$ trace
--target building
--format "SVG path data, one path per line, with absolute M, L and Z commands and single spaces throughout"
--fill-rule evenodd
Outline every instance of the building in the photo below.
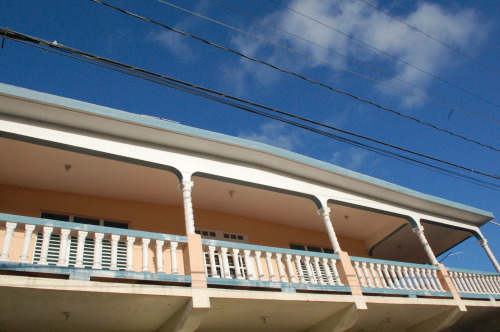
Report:
M 469 237 L 475 236 L 499 273 L 500 267 L 478 227 L 494 218 L 491 213 L 420 193 L 268 145 L 188 127 L 160 119 L 129 113 L 7 85 L 0 85 L 0 247 L 0 329 L 8 331 L 383 331 L 494 330 L 500 326 L 500 274 L 448 268 L 438 263 L 435 257 Z

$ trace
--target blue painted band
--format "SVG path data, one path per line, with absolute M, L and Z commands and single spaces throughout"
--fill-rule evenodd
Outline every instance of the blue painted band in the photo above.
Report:
M 489 294 L 465 293 L 459 293 L 459 296 L 463 299 L 471 298 L 472 299 L 478 298 L 481 299 L 491 299 L 500 300 L 500 294 Z
M 41 265 L 25 263 L 4 262 L 0 262 L 0 269 L 5 270 L 27 272 L 56 274 L 65 275 L 69 275 L 71 279 L 88 280 L 92 277 L 101 277 L 119 279 L 144 280 L 191 283 L 191 276 L 185 275 L 175 275 L 163 273 L 138 272 L 132 271 L 123 271 L 101 270 L 86 268 L 62 267 L 51 265 Z
M 415 296 L 431 296 L 446 297 L 453 298 L 453 294 L 449 292 L 429 291 L 411 290 L 393 289 L 377 288 L 367 287 L 362 287 L 362 293 L 366 293 L 389 294 Z
M 68 229 L 87 231 L 92 232 L 112 234 L 135 237 L 179 242 L 182 243 L 187 243 L 187 237 L 174 235 L 149 232 L 134 230 L 124 229 L 90 225 L 75 223 L 32 217 L 1 213 L 0 214 L 0 219 L 9 222 L 13 222 L 20 223 L 43 226 L 49 226 Z
M 447 267 L 445 268 L 449 271 L 455 272 L 459 272 L 484 275 L 500 276 L 500 273 L 496 272 L 491 272 L 479 271 L 463 269 L 457 268 Z
M 438 267 L 433 265 L 419 264 L 410 263 L 394 261 L 377 259 L 360 257 L 350 256 L 351 260 L 354 261 L 364 262 L 371 263 L 375 263 L 393 265 L 406 267 L 421 268 L 433 270 L 439 270 L 439 268 Z
M 323 258 L 339 259 L 339 256 L 336 254 L 331 254 L 306 251 L 291 249 L 263 246 L 247 244 L 225 241 L 214 240 L 208 239 L 202 239 L 202 244 L 206 245 L 223 247 L 239 249 L 248 250 L 267 252 L 272 252 L 276 253 L 297 255 L 306 256 L 310 256 Z
M 211 285 L 222 285 L 240 287 L 256 287 L 263 288 L 286 289 L 290 289 L 290 288 L 302 290 L 314 290 L 329 291 L 346 292 L 351 293 L 350 287 L 346 286 L 321 285 L 317 284 L 290 283 L 284 282 L 261 281 L 259 280 L 245 280 L 235 279 L 219 278 L 207 277 L 207 283 Z

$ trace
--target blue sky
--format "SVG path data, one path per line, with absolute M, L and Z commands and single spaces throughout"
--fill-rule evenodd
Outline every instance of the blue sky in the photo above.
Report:
M 284 1 L 285 5 L 322 23 L 322 25 L 268 0 L 237 1 L 219 0 L 223 4 L 288 32 L 279 31 L 207 0 L 186 1 L 172 0 L 171 3 L 258 36 L 261 40 L 214 23 L 154 0 L 135 1 L 109 0 L 110 3 L 292 71 L 464 136 L 498 148 L 500 123 L 497 73 L 474 62 L 370 7 L 360 0 L 341 1 L 307 0 Z M 425 154 L 492 174 L 499 174 L 499 153 L 440 132 L 215 48 L 122 14 L 90 1 L 47 1 L 3 0 L 0 15 L 0 26 L 156 72 L 221 91 Z M 299 129 L 158 85 L 26 46 L 7 40 L 0 52 L 0 81 L 6 83 L 132 112 L 157 116 L 177 121 L 183 124 L 259 141 L 281 147 L 423 192 L 500 214 L 499 192 L 395 160 Z M 495 1 L 369 1 L 499 72 L 499 7 Z M 492 271 L 492 267 L 479 245 L 472 239 L 452 250 L 463 254 L 447 257 L 444 263 L 451 266 Z M 500 227 L 489 223 L 482 228 L 494 253 L 500 257 Z M 269 44 L 262 38 L 283 45 L 306 56 Z M 370 77 L 380 84 L 338 69 L 338 67 Z M 407 90 L 410 94 L 402 93 L 385 85 Z M 437 105 L 411 94 L 438 101 Z M 348 38 L 335 30 L 341 31 L 363 42 Z M 404 61 L 418 68 L 407 66 Z M 498 184 L 499 180 L 487 179 Z

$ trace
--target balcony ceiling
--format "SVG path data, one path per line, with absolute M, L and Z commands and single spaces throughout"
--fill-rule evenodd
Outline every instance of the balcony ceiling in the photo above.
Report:
M 175 206 L 182 206 L 182 195 L 178 189 L 178 179 L 174 174 L 167 171 L 58 149 L 29 143 L 2 138 L 0 142 L 0 152 L 5 161 L 0 164 L 0 184 L 102 197 Z M 322 219 L 317 213 L 317 208 L 311 199 L 217 180 L 194 177 L 193 200 L 195 209 L 210 210 L 257 219 L 320 232 L 325 231 Z M 370 248 L 406 223 L 404 219 L 345 206 L 331 204 L 332 220 L 337 235 L 363 240 L 368 248 Z M 406 237 L 414 236 L 410 233 L 397 240 L 405 242 Z

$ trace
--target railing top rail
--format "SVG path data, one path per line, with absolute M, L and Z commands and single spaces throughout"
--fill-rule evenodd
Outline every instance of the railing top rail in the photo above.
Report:
M 453 272 L 459 272 L 468 273 L 485 275 L 489 275 L 500 276 L 500 273 L 496 272 L 480 271 L 463 269 L 459 268 L 446 267 L 447 270 Z
M 288 254 L 306 256 L 322 257 L 327 258 L 339 259 L 339 256 L 336 254 L 326 253 L 322 253 L 307 251 L 274 247 L 256 245 L 225 241 L 206 239 L 202 239 L 202 244 L 205 245 L 219 246 L 238 249 L 259 251 L 266 252 L 272 252 L 284 254 Z
M 378 259 L 359 257 L 354 256 L 350 256 L 351 260 L 354 261 L 364 262 L 371 263 L 376 263 L 383 264 L 400 266 L 405 267 L 422 268 L 434 270 L 440 269 L 436 266 L 424 264 L 419 264 L 403 262 L 394 261 Z
M 67 222 L 33 217 L 1 213 L 0 214 L 0 221 L 14 222 L 42 226 L 52 226 L 52 227 L 69 229 L 78 230 L 101 233 L 112 234 L 135 237 L 171 241 L 187 243 L 187 236 L 182 236 L 157 233 L 135 230 L 115 228 Z

